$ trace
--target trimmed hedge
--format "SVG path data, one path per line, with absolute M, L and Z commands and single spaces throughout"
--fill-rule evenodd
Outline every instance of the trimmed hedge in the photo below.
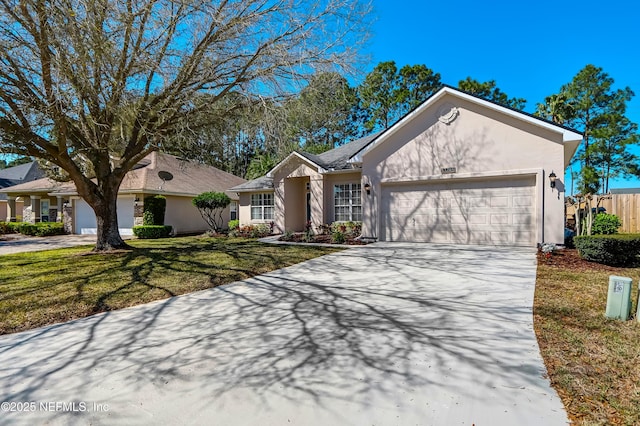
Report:
M 640 234 L 615 234 L 613 235 L 602 235 L 580 236 L 574 237 L 574 243 L 581 257 L 586 260 L 608 265 L 613 266 L 631 266 L 637 263 L 640 252 Z
M 147 226 L 152 225 L 164 225 L 165 216 L 166 208 L 166 197 L 159 195 L 146 197 L 144 200 L 143 224 Z
M 8 223 L 4 222 L 0 222 L 0 235 L 14 233 L 14 230 L 10 227 Z
M 151 239 L 166 238 L 170 236 L 172 230 L 172 226 L 168 225 L 144 225 L 140 226 L 133 226 L 133 232 L 135 236 L 141 239 Z
M 46 236 L 61 235 L 65 234 L 63 223 L 57 222 L 41 222 L 33 224 L 28 222 L 2 222 L 0 225 L 0 234 L 17 233 L 30 236 Z
M 65 234 L 64 224 L 59 222 L 42 222 L 40 223 L 36 223 L 35 226 L 36 227 L 35 234 L 37 236 L 46 236 L 61 235 Z

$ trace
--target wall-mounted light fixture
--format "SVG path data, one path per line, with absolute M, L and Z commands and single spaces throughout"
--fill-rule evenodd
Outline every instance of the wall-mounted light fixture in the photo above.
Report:
M 367 195 L 370 195 L 371 191 L 371 185 L 369 183 L 365 183 L 364 188 Z
M 135 196 L 134 201 L 134 206 L 136 206 L 137 207 L 139 203 L 140 199 L 138 196 Z
M 549 176 L 550 186 L 552 189 L 556 187 L 556 178 L 557 178 L 556 174 L 552 171 Z

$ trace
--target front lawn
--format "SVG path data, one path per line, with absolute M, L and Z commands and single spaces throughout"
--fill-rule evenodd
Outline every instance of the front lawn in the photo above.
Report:
M 548 260 L 539 257 L 536 291 L 534 305 L 534 322 L 539 344 L 552 384 L 562 399 L 571 419 L 576 423 L 584 425 L 605 424 L 640 425 L 640 324 L 635 320 L 624 322 L 604 318 L 608 288 L 609 274 L 633 278 L 632 300 L 635 313 L 640 268 L 615 268 L 584 261 L 579 258 L 575 250 L 567 250 L 556 253 Z
M 254 240 L 240 239 L 186 237 L 156 240 L 140 240 L 128 241 L 136 250 L 114 254 L 92 254 L 89 247 L 74 248 L 0 256 L 0 334 L 11 333 L 107 311 L 126 307 L 217 286 L 295 264 L 339 249 L 299 246 L 263 244 Z

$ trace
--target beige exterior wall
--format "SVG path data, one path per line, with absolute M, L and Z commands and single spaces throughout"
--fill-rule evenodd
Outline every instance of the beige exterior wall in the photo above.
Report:
M 188 197 L 166 196 L 166 202 L 165 225 L 172 225 L 174 233 L 179 234 L 204 232 L 208 229 L 208 225 L 202 218 L 197 208 L 192 203 L 192 198 Z M 228 206 L 223 213 L 223 229 L 226 229 L 230 218 L 230 209 Z
M 562 143 L 562 135 L 486 108 L 451 95 L 447 95 L 412 119 L 380 144 L 363 155 L 363 182 L 368 181 L 372 184 L 372 191 L 363 207 L 363 236 L 378 238 L 380 223 L 379 216 L 381 185 L 385 183 L 410 182 L 426 182 L 442 179 L 485 179 L 490 177 L 527 175 L 536 177 L 536 213 L 538 242 L 548 242 L 563 243 L 564 227 L 563 209 L 564 197 L 562 178 L 564 170 L 564 147 Z M 454 105 L 459 110 L 459 116 L 449 124 L 438 121 L 438 112 L 445 103 Z M 553 170 L 559 178 L 556 189 L 552 190 L 546 177 Z M 442 174 L 441 168 L 456 168 L 456 174 Z
M 9 221 L 7 217 L 7 201 L 5 200 L 0 200 L 0 222 L 7 222 Z

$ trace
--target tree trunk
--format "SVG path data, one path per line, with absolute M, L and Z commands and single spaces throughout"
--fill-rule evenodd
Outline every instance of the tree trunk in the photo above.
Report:
M 76 184 L 79 193 L 83 198 L 93 209 L 96 217 L 97 231 L 97 236 L 96 245 L 93 251 L 104 252 L 113 250 L 128 249 L 133 248 L 125 243 L 121 237 L 119 231 L 117 212 L 117 200 L 118 192 L 122 179 L 112 174 L 104 179 L 98 179 L 97 185 L 87 185 L 85 181 L 79 180 Z
M 94 251 L 107 251 L 121 249 L 132 249 L 129 245 L 124 242 L 120 235 L 119 231 L 116 204 L 117 203 L 117 195 L 111 199 L 98 204 L 94 209 L 96 214 L 97 230 L 97 239 Z

